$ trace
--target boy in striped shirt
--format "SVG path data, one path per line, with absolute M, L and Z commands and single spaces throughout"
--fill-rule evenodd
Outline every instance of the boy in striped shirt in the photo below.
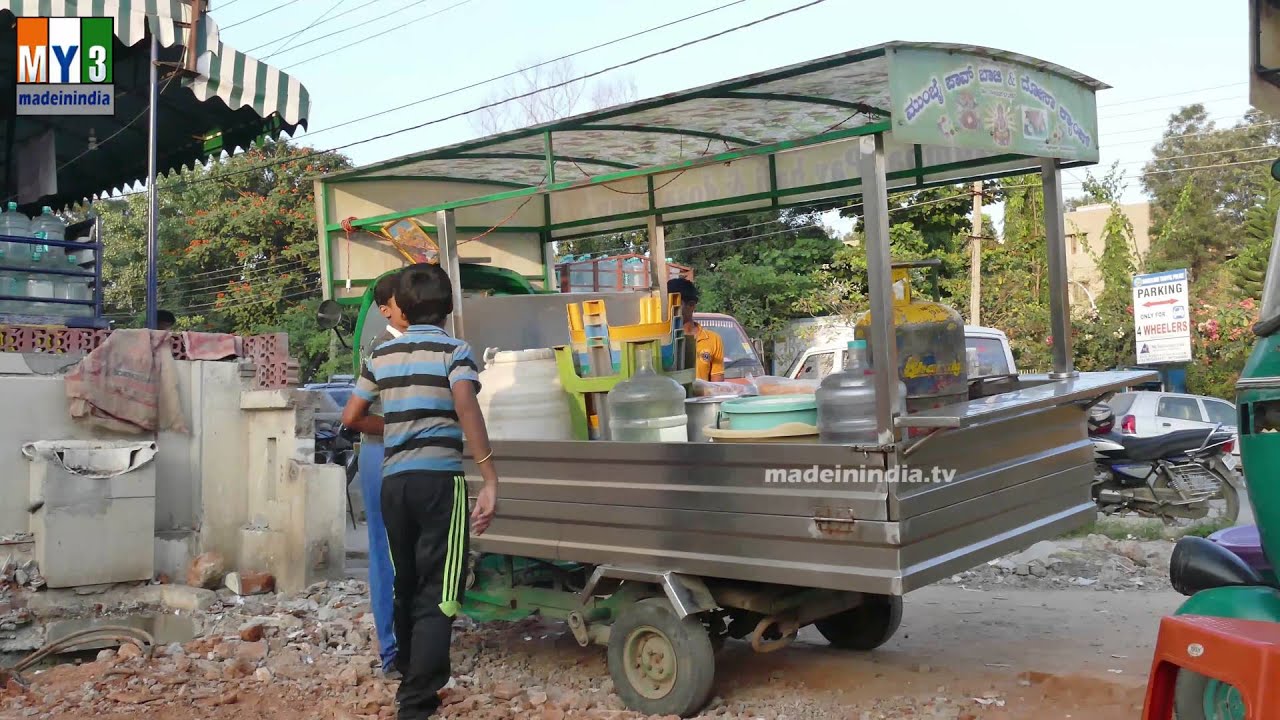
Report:
M 471 516 L 471 530 L 478 536 L 487 529 L 495 512 L 498 477 L 492 463 L 486 427 L 476 396 L 479 389 L 478 373 L 469 345 L 439 329 L 453 309 L 451 281 L 439 265 L 417 264 L 399 273 L 392 302 L 410 325 L 406 333 L 375 348 L 365 365 L 342 418 L 345 425 L 361 432 L 383 435 L 385 449 L 381 504 L 394 570 L 394 611 L 397 645 L 396 664 L 403 677 L 397 696 L 400 720 L 424 720 L 440 707 L 439 693 L 451 677 L 449 657 L 452 623 L 461 606 L 469 541 L 467 523 L 467 491 L 462 465 L 463 439 L 469 443 L 485 481 Z M 369 407 L 380 400 L 383 417 L 370 416 Z

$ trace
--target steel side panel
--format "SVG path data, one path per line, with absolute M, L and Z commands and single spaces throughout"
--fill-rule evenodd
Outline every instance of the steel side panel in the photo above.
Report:
M 985 425 L 958 430 L 940 431 L 902 461 L 907 467 L 927 470 L 933 467 L 945 468 L 957 472 L 953 482 L 940 484 L 899 484 L 891 488 L 889 498 L 889 520 L 903 520 L 1014 486 L 1073 467 L 1092 462 L 1092 450 L 1088 439 L 1084 411 L 1073 404 L 1037 411 Z
M 767 483 L 767 469 L 804 471 L 815 466 L 857 468 L 868 458 L 877 469 L 885 466 L 884 456 L 856 453 L 845 447 L 813 445 L 771 446 L 684 443 L 668 444 L 581 442 L 493 442 L 494 460 L 502 475 L 502 500 L 527 500 L 611 507 L 680 509 L 751 514 L 791 515 L 812 518 L 817 507 L 849 508 L 858 519 L 887 521 L 887 485 Z M 470 463 L 467 476 L 478 483 L 479 474 Z
M 1036 514 L 1049 515 L 1084 504 L 1092 503 L 1091 488 L 1093 477 L 1092 463 L 1069 468 L 1053 474 L 1039 477 L 1029 481 L 904 520 L 899 523 L 901 544 L 909 562 L 915 562 L 914 554 L 921 547 L 934 547 L 928 544 L 938 537 L 947 537 L 954 542 L 956 529 L 967 529 L 972 537 L 977 537 L 1004 529 L 997 526 L 1007 518 L 1017 519 L 1021 517 L 1024 522 L 1035 520 Z
M 692 443 L 658 444 L 586 442 L 495 442 L 495 460 L 504 479 L 499 514 L 490 531 L 473 543 L 481 551 L 734 580 L 898 595 L 1086 523 L 1094 514 L 1089 492 L 1092 463 L 1081 407 L 1068 405 L 939 435 L 899 462 L 916 469 L 935 464 L 958 471 L 953 483 L 855 485 L 765 482 L 764 468 L 851 467 L 888 458 L 825 445 L 723 445 Z M 474 491 L 482 481 L 472 463 L 467 472 Z M 821 517 L 846 520 L 818 524 Z

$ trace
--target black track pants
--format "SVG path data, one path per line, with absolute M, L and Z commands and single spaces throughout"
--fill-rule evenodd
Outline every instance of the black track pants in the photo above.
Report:
M 438 693 L 450 679 L 450 644 L 453 619 L 460 609 L 464 588 L 466 563 L 469 547 L 469 518 L 465 479 L 460 474 L 423 472 L 398 474 L 384 478 L 381 501 L 394 572 L 394 623 L 398 649 L 396 664 L 403 677 L 397 696 L 400 720 L 425 720 L 439 708 Z

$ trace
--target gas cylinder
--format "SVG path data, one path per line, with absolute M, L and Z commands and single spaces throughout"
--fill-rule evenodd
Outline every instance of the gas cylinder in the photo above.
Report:
M 966 346 L 963 320 L 957 311 L 941 304 L 913 296 L 908 269 L 893 269 L 895 322 L 898 374 L 907 391 L 906 410 L 910 413 L 965 402 L 969 399 Z M 870 333 L 871 315 L 869 311 L 861 316 L 855 326 L 855 337 L 867 341 L 868 358 L 874 367 L 874 348 Z

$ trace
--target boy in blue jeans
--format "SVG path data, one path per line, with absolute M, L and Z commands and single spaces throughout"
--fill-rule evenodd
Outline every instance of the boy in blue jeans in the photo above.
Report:
M 394 570 L 394 611 L 397 645 L 396 666 L 403 676 L 397 695 L 399 720 L 424 720 L 436 713 L 441 704 L 440 692 L 450 679 L 450 649 L 453 617 L 461 610 L 469 548 L 467 487 L 461 458 L 465 439 L 485 480 L 470 516 L 472 533 L 483 534 L 494 517 L 498 479 L 477 394 L 479 390 L 478 371 L 467 342 L 449 336 L 440 327 L 453 309 L 451 284 L 446 272 L 436 264 L 417 264 L 400 271 L 392 300 L 393 312 L 401 312 L 410 326 L 405 334 L 376 348 L 364 366 L 342 420 L 354 430 L 384 436 L 386 451 L 383 467 L 382 508 Z M 374 401 L 382 402 L 383 417 L 368 414 Z
M 397 679 L 398 673 L 395 669 L 397 646 L 393 618 L 393 571 L 381 506 L 382 470 L 384 451 L 382 435 L 365 433 L 361 437 L 358 465 L 362 496 L 365 508 L 369 545 L 369 587 L 383 674 L 392 679 Z M 362 351 L 362 365 L 367 363 L 374 349 L 400 336 L 408 329 L 403 317 L 393 306 L 393 295 L 398 273 L 390 273 L 379 279 L 374 288 L 374 301 L 388 324 Z M 381 415 L 380 403 L 374 403 L 369 410 L 370 415 Z

